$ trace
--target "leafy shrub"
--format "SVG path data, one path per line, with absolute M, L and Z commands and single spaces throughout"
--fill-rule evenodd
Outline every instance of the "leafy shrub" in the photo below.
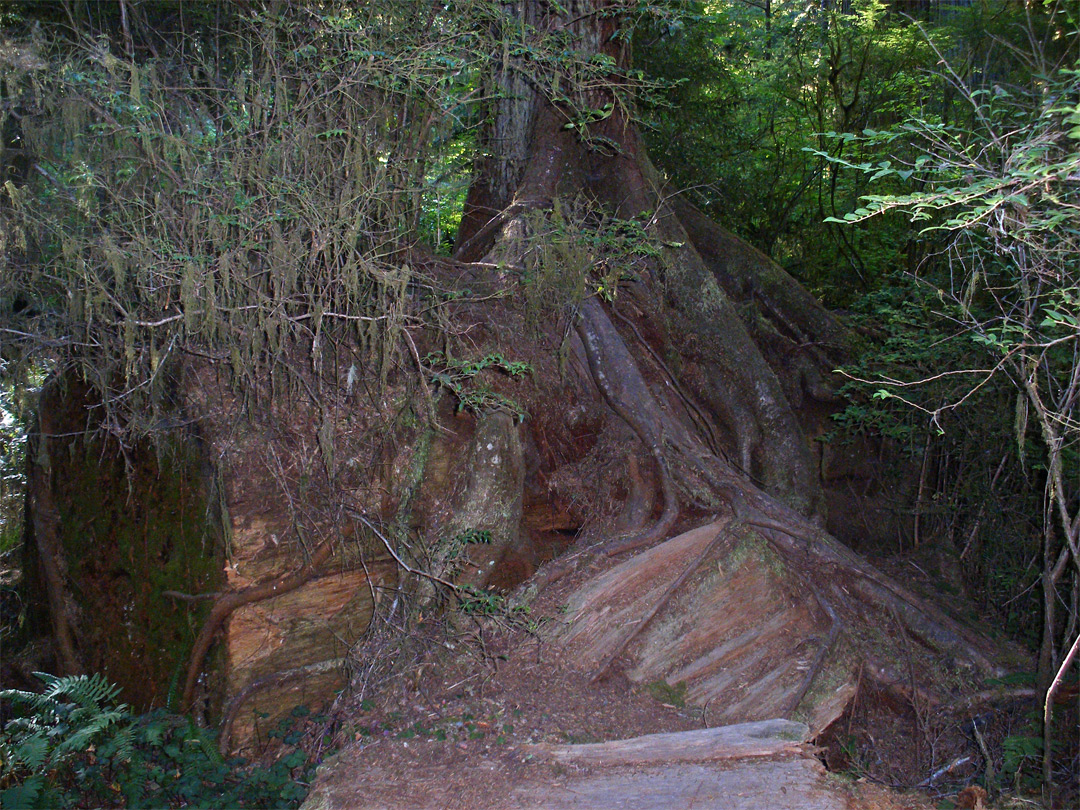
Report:
M 452 392 L 458 401 L 458 411 L 469 411 L 477 413 L 487 410 L 501 409 L 510 412 L 517 419 L 523 419 L 525 414 L 520 405 L 513 400 L 495 391 L 486 382 L 475 379 L 485 370 L 492 369 L 500 371 L 513 378 L 524 376 L 532 371 L 531 366 L 526 362 L 506 360 L 500 353 L 488 354 L 477 360 L 470 361 L 454 358 L 438 350 L 427 355 L 424 360 L 431 368 L 431 374 L 434 382 Z
M 1043 753 L 1043 741 L 1040 737 L 1021 735 L 1010 735 L 1003 740 L 1003 752 L 1002 769 L 1004 777 L 1010 779 L 1014 790 L 1025 790 L 1039 789 L 1039 770 Z
M 37 672 L 47 687 L 42 694 L 7 689 L 0 696 L 23 714 L 7 722 L 0 734 L 0 802 L 4 808 L 98 807 L 145 808 L 182 807 L 294 808 L 304 799 L 309 768 L 304 751 L 296 749 L 267 767 L 247 767 L 241 758 L 224 759 L 217 751 L 213 732 L 197 727 L 190 717 L 175 715 L 159 709 L 136 717 L 126 705 L 113 703 L 120 689 L 100 675 L 60 677 Z

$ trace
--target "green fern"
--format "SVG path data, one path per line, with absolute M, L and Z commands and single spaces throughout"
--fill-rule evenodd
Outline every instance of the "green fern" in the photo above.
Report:
M 46 806 L 50 803 L 44 774 L 57 770 L 68 760 L 81 754 L 105 737 L 121 756 L 131 753 L 130 712 L 125 704 L 111 705 L 120 690 L 99 674 L 61 677 L 43 673 L 35 673 L 45 684 L 45 690 L 39 693 L 17 690 L 0 691 L 0 698 L 10 701 L 16 711 L 25 711 L 26 715 L 10 720 L 0 733 L 0 797 L 0 805 L 7 807 L 29 807 Z
M 42 693 L 11 690 L 0 693 L 0 699 L 9 700 L 17 716 L 8 721 L 0 733 L 0 809 L 107 806 L 121 808 L 297 807 L 303 799 L 314 768 L 303 751 L 297 748 L 268 767 L 247 766 L 240 760 L 227 760 L 218 753 L 214 732 L 197 727 L 192 718 L 157 709 L 135 717 L 126 705 L 115 703 L 120 690 L 100 675 L 63 677 L 37 673 L 44 686 Z M 299 730 L 281 732 L 285 744 L 292 747 L 300 738 Z

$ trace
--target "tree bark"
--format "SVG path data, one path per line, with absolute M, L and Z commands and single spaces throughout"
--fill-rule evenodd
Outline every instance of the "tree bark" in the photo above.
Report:
M 61 675 L 80 675 L 85 671 L 77 646 L 71 614 L 75 612 L 76 608 L 67 584 L 66 563 L 60 540 L 60 518 L 52 490 L 51 473 L 48 466 L 46 450 L 41 445 L 46 440 L 44 431 L 39 422 L 38 432 L 31 437 L 28 452 L 28 465 L 27 485 L 29 494 L 27 511 L 33 539 L 32 547 L 36 549 L 46 591 L 51 626 L 56 642 Z
M 671 318 L 675 332 L 686 338 L 681 347 L 685 361 L 700 367 L 698 395 L 725 427 L 734 461 L 743 472 L 802 513 L 824 518 L 824 502 L 811 449 L 782 385 L 736 312 L 729 296 L 695 248 L 673 205 L 660 191 L 663 185 L 650 163 L 635 124 L 612 91 L 600 98 L 594 88 L 582 104 L 614 106 L 612 114 L 597 124 L 586 139 L 565 124 L 574 114 L 533 91 L 500 100 L 493 112 L 492 132 L 526 132 L 523 121 L 531 122 L 527 152 L 530 156 L 512 193 L 507 187 L 517 173 L 495 167 L 519 166 L 513 154 L 501 163 L 484 156 L 478 162 L 459 234 L 456 258 L 471 262 L 490 250 L 489 261 L 513 265 L 525 227 L 522 212 L 550 206 L 558 195 L 570 200 L 580 193 L 624 219 L 647 215 L 654 235 L 670 247 L 651 278 L 643 280 L 659 316 Z M 599 52 L 625 66 L 630 56 L 625 41 L 614 38 L 616 19 L 598 14 L 590 4 L 576 4 L 568 19 L 542 11 L 531 2 L 522 8 L 529 22 L 544 30 L 572 30 L 583 53 Z M 796 337 L 837 339 L 842 330 L 798 284 L 779 268 L 768 263 L 767 283 L 758 283 L 773 308 L 783 316 L 789 332 L 792 324 L 806 326 L 795 330 Z M 727 277 L 750 277 L 744 260 L 736 254 Z M 708 231 L 695 219 L 698 233 Z M 784 292 L 787 285 L 799 292 Z
M 492 131 L 510 131 L 516 122 L 529 121 L 528 160 L 513 191 L 508 188 L 517 172 L 487 176 L 498 164 L 482 158 L 462 225 L 457 259 L 502 267 L 523 267 L 531 218 L 560 200 L 586 199 L 615 217 L 648 222 L 648 231 L 664 248 L 657 262 L 626 285 L 641 314 L 634 316 L 642 330 L 623 314 L 617 319 L 631 330 L 620 329 L 610 315 L 614 306 L 593 295 L 577 305 L 574 328 L 595 386 L 614 417 L 629 425 L 640 442 L 639 453 L 656 464 L 664 508 L 650 528 L 627 537 L 610 537 L 598 547 L 604 555 L 634 550 L 668 536 L 683 512 L 729 510 L 736 520 L 761 536 L 792 569 L 791 591 L 812 616 L 828 615 L 826 655 L 840 636 L 855 637 L 870 611 L 885 625 L 898 620 L 906 632 L 943 657 L 953 656 L 984 672 L 998 671 L 997 650 L 931 605 L 903 589 L 823 531 L 824 500 L 817 462 L 796 409 L 807 398 L 825 403 L 836 399 L 827 375 L 851 344 L 847 330 L 778 266 L 663 189 L 663 181 L 651 165 L 633 119 L 612 88 L 604 99 L 594 87 L 587 104 L 595 109 L 610 102 L 613 112 L 586 132 L 566 124 L 574 112 L 534 92 L 499 101 Z M 577 3 L 563 15 L 528 3 L 530 19 L 540 30 L 572 32 L 576 47 L 586 54 L 602 53 L 625 67 L 629 58 L 625 42 L 614 37 L 615 19 L 596 14 L 593 5 Z M 548 582 L 573 566 L 556 562 L 557 574 L 539 575 Z M 643 345 L 642 332 L 652 335 L 652 345 Z M 792 646 L 821 639 L 809 635 Z M 802 698 L 810 684 L 794 687 Z M 686 376 L 675 380 L 672 365 Z

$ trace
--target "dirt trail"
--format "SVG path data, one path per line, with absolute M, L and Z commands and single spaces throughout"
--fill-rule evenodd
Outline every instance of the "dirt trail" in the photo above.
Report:
M 501 759 L 469 757 L 466 752 L 437 764 L 425 764 L 419 751 L 412 766 L 402 769 L 369 768 L 361 750 L 353 748 L 336 761 L 332 771 L 345 777 L 321 779 L 305 805 L 310 810 L 329 810 L 349 807 L 390 808 L 550 808 L 554 810 L 608 810 L 615 807 L 642 810 L 719 807 L 729 810 L 745 810 L 781 806 L 789 810 L 847 810 L 849 795 L 825 779 L 823 767 L 800 741 L 808 729 L 800 724 L 780 721 L 653 735 L 599 744 L 526 746 L 512 748 L 513 766 Z M 480 795 L 473 787 L 479 782 L 484 788 Z
M 339 737 L 350 742 L 321 768 L 304 810 L 498 808 L 679 810 L 685 808 L 820 810 L 922 810 L 931 806 L 918 797 L 906 799 L 868 790 L 827 774 L 808 743 L 806 725 L 780 720 L 708 729 L 702 709 L 686 705 L 680 692 L 660 683 L 633 685 L 617 671 L 593 683 L 588 662 L 573 660 L 553 632 L 565 620 L 567 599 L 580 580 L 596 572 L 582 571 L 544 592 L 531 607 L 530 625 L 498 626 L 487 622 L 464 634 L 446 637 L 438 627 L 421 662 L 407 673 L 370 683 L 365 698 L 340 711 Z

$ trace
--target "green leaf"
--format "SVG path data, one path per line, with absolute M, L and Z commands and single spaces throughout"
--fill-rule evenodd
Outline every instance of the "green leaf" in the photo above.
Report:
M 306 760 L 306 753 L 301 749 L 297 749 L 282 759 L 281 762 L 284 766 L 290 769 L 298 767 L 304 764 Z
M 38 773 L 27 779 L 22 785 L 0 790 L 0 807 L 13 810 L 31 810 L 38 807 L 38 801 L 44 785 L 44 777 Z

